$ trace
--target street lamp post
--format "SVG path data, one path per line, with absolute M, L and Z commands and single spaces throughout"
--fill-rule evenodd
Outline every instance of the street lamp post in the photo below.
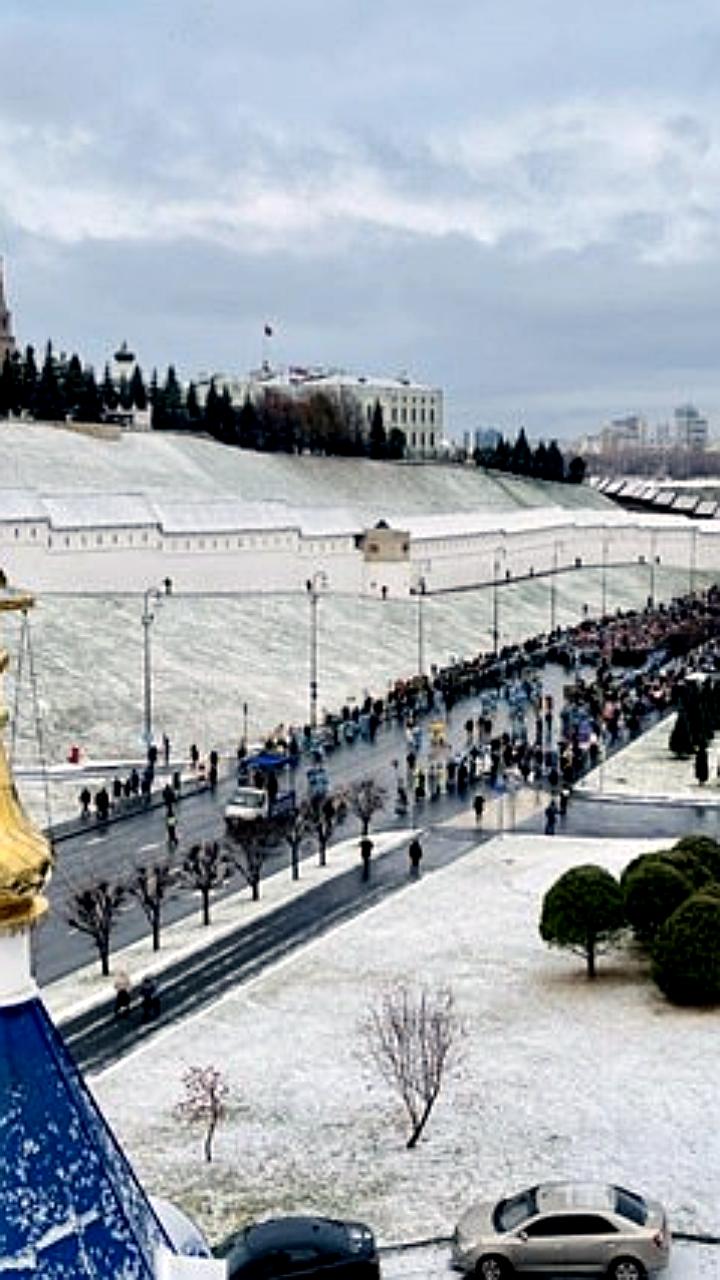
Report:
M 328 587 L 327 576 L 324 571 L 318 569 L 306 583 L 310 608 L 310 641 L 309 664 L 309 721 L 312 732 L 317 728 L 318 676 L 318 639 L 317 616 L 318 599 L 320 590 Z
M 143 610 L 141 621 L 143 628 L 143 683 L 144 695 L 143 738 L 148 749 L 152 744 L 153 739 L 152 718 L 152 674 L 151 651 L 151 629 L 156 615 L 150 605 L 158 605 L 163 597 L 172 594 L 172 582 L 170 578 L 165 578 L 163 584 L 163 590 L 153 587 L 146 589 L 143 595 Z
M 411 587 L 411 593 L 415 594 L 417 599 L 417 669 L 420 677 L 424 676 L 424 617 L 423 604 L 427 589 L 427 584 L 424 576 L 420 576 L 413 587 Z
M 554 633 L 556 627 L 557 617 L 557 586 L 556 579 L 558 571 L 558 557 L 560 544 L 556 541 L 553 542 L 553 562 L 551 578 L 550 597 L 550 634 Z
M 504 562 L 506 551 L 505 545 L 500 545 L 495 550 L 493 562 L 493 578 L 492 617 L 492 630 L 493 652 L 494 656 L 498 656 L 500 644 L 500 613 L 499 590 L 499 577 L 501 569 L 501 556 Z

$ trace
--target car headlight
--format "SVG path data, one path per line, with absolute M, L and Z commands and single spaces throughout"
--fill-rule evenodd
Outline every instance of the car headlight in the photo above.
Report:
M 367 1228 L 358 1224 L 350 1224 L 347 1229 L 349 1249 L 353 1252 L 363 1252 L 372 1248 L 373 1244 L 373 1236 L 371 1231 Z

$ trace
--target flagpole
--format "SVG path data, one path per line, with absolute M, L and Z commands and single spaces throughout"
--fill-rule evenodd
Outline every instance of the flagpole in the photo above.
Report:
M 261 366 L 264 371 L 270 371 L 270 362 L 269 358 L 270 352 L 270 340 L 273 335 L 273 328 L 267 321 L 264 325 L 263 330 L 261 355 L 262 357 Z

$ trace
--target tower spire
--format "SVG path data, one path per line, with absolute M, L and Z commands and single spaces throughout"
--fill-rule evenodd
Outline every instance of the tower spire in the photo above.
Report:
M 4 260 L 0 256 L 0 364 L 4 358 L 6 353 L 12 353 L 15 349 L 15 341 L 12 329 L 12 317 L 5 300 L 4 279 Z

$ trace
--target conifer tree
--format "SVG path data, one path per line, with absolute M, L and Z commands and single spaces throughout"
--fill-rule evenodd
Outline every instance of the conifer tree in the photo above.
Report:
M 368 440 L 368 452 L 370 457 L 374 459 L 382 459 L 386 456 L 387 448 L 387 437 L 384 423 L 382 405 L 376 399 L 373 410 Z
M 63 383 L 63 393 L 65 412 L 72 417 L 76 417 L 78 408 L 83 398 L 85 389 L 85 380 L 79 357 L 74 353 L 66 365 Z
M 148 401 L 148 396 L 140 367 L 136 363 L 130 381 L 131 404 L 137 409 L 141 411 L 146 409 Z
M 555 440 L 552 440 L 547 451 L 547 479 L 558 482 L 562 482 L 565 478 L 565 466 L 563 456 Z
M 88 366 L 83 372 L 83 384 L 82 391 L 75 414 L 76 420 L 80 422 L 100 422 L 102 418 L 102 402 L 100 392 L 97 385 L 93 369 Z
M 103 380 L 100 392 L 103 408 L 112 412 L 118 408 L 118 395 L 110 372 L 109 365 L 105 365 Z
M 35 401 L 37 392 L 38 374 L 33 345 L 28 345 L 25 350 L 21 376 L 21 410 L 32 416 L 35 411 Z
M 512 448 L 509 463 L 509 468 L 514 474 L 521 475 L 530 475 L 532 467 L 532 454 L 527 439 L 524 426 L 520 431 Z
M 199 403 L 197 395 L 197 390 L 194 382 L 190 382 L 188 388 L 186 396 L 185 409 L 189 426 L 193 428 L 197 428 L 202 420 L 202 410 Z
M 37 387 L 35 406 L 35 417 L 40 420 L 53 421 L 64 419 L 65 415 L 63 399 L 59 383 L 51 341 L 47 342 L 46 353 Z

